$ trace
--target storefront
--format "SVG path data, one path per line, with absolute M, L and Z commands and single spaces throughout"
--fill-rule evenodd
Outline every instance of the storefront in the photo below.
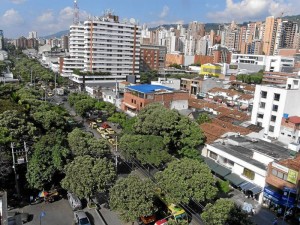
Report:
M 282 190 L 277 188 L 270 185 L 269 185 L 264 188 L 263 199 L 263 204 L 268 207 L 270 208 L 274 207 L 275 208 L 282 206 L 280 207 L 285 207 L 292 208 L 296 206 L 296 189 L 284 187 Z

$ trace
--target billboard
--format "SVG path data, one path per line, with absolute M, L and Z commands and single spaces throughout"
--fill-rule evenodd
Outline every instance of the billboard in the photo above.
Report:
M 289 168 L 287 180 L 288 181 L 294 184 L 295 184 L 297 183 L 298 173 L 297 171 L 290 169 Z

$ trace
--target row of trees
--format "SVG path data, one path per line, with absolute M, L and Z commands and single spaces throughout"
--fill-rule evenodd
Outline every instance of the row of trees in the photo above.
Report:
M 236 79 L 243 82 L 243 83 L 254 84 L 260 84 L 262 83 L 263 75 L 263 71 L 259 71 L 258 73 L 248 74 L 240 74 L 236 76 Z

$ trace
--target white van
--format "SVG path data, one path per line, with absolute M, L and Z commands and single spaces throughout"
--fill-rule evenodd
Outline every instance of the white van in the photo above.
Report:
M 70 192 L 68 192 L 67 195 L 68 200 L 71 207 L 73 211 L 77 210 L 82 209 L 82 205 L 80 199 L 74 194 Z

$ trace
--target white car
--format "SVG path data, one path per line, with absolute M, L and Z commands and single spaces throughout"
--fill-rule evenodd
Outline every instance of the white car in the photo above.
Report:
M 91 225 L 91 224 L 85 212 L 83 211 L 75 211 L 74 214 L 74 220 L 77 225 Z

